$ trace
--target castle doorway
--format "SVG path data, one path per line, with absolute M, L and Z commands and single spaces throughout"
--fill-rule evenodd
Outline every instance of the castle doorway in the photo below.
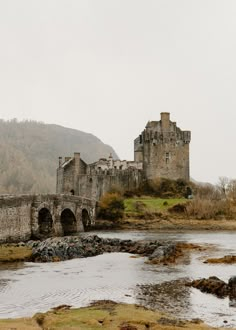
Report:
M 73 212 L 69 209 L 67 208 L 66 210 L 65 208 L 61 214 L 61 222 L 64 234 L 64 236 L 71 235 L 77 232 L 77 228 L 76 219 Z
M 91 222 L 89 214 L 87 210 L 85 209 L 83 209 L 82 212 L 82 222 L 84 227 L 84 231 L 85 230 L 89 227 L 91 226 Z
M 53 223 L 52 216 L 50 212 L 47 208 L 43 208 L 39 210 L 38 218 L 39 232 L 39 236 L 40 238 L 44 238 L 53 236 Z

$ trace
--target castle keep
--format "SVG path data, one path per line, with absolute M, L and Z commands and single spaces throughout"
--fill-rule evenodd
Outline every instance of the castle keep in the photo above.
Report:
M 176 180 L 179 179 L 189 180 L 189 145 L 191 137 L 191 131 L 183 131 L 176 126 L 176 122 L 170 122 L 170 113 L 164 112 L 161 115 L 161 120 L 148 122 L 145 129 L 138 138 L 135 139 L 134 144 L 134 157 L 135 161 L 142 162 L 143 166 L 144 175 L 146 179 L 165 178 Z
M 59 166 L 57 170 L 57 193 L 61 194 L 65 193 L 78 195 L 98 200 L 102 195 L 113 187 L 120 188 L 124 190 L 132 190 L 136 189 L 146 180 L 153 180 L 159 178 L 166 178 L 176 180 L 178 179 L 189 180 L 189 146 L 191 138 L 191 131 L 183 131 L 177 127 L 176 122 L 170 121 L 170 114 L 164 111 L 161 115 L 161 120 L 148 122 L 144 130 L 134 141 L 134 161 L 118 160 L 113 159 L 111 154 L 108 159 L 102 158 L 96 162 L 91 164 L 86 164 L 81 158 L 79 153 L 74 153 L 74 157 L 65 157 L 64 162 L 59 156 Z

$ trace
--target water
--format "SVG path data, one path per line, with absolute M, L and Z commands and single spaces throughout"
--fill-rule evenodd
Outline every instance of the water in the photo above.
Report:
M 156 309 L 160 309 L 178 317 L 190 319 L 199 318 L 214 326 L 224 326 L 229 327 L 236 326 L 236 307 L 230 306 L 231 303 L 228 298 L 220 299 L 212 295 L 202 293 L 198 290 L 184 286 L 185 281 L 203 277 L 216 276 L 227 282 L 230 276 L 236 275 L 236 265 L 214 265 L 204 264 L 203 260 L 209 257 L 217 257 L 236 253 L 236 233 L 231 232 L 213 233 L 202 232 L 178 233 L 115 232 L 107 232 L 98 234 L 103 237 L 118 237 L 124 239 L 152 239 L 174 241 L 185 241 L 193 243 L 208 244 L 211 249 L 204 251 L 195 251 L 185 258 L 183 263 L 167 266 L 146 264 L 147 259 L 142 257 L 135 258 L 128 253 L 112 253 L 84 259 L 74 259 L 63 262 L 42 264 L 32 263 L 20 263 L 11 266 L 7 265 L 0 266 L 0 318 L 6 318 L 30 316 L 38 312 L 46 311 L 61 304 L 66 304 L 78 307 L 88 305 L 92 300 L 107 299 L 123 302 L 141 304 Z

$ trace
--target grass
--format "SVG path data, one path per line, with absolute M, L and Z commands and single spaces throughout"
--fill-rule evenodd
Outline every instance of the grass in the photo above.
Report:
M 136 205 L 137 201 L 142 203 L 146 206 L 146 210 L 150 212 L 161 212 L 166 210 L 176 204 L 181 203 L 185 203 L 187 199 L 181 198 L 174 198 L 166 199 L 150 197 L 142 197 L 138 198 L 129 198 L 125 199 L 124 204 L 125 202 L 125 212 L 126 214 L 135 213 L 139 213 L 137 210 Z
M 216 264 L 220 263 L 227 264 L 232 264 L 236 263 L 236 256 L 234 255 L 229 255 L 225 256 L 221 258 L 212 258 L 208 259 L 203 263 L 211 263 Z
M 31 330 L 41 329 L 82 330 L 99 330 L 97 329 L 122 330 L 132 329 L 143 330 L 147 329 L 154 330 L 181 330 L 179 329 L 193 330 L 214 329 L 202 323 L 190 322 L 192 321 L 179 320 L 160 312 L 149 310 L 140 306 L 124 304 L 119 304 L 109 301 L 100 301 L 91 306 L 77 309 L 61 310 L 56 310 L 45 313 L 38 313 L 32 318 L 26 318 L 11 320 L 0 320 L 0 329 Z
M 0 262 L 11 262 L 28 260 L 30 257 L 32 253 L 32 252 L 31 248 L 23 246 L 11 245 L 12 244 L 8 244 L 4 245 L 0 245 Z

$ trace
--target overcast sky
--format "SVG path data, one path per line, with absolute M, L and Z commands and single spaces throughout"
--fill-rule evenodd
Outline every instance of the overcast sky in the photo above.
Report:
M 180 129 L 192 130 L 191 155 L 191 178 L 201 181 L 217 182 L 219 176 L 236 177 L 236 154 L 235 150 L 236 132 L 236 0 L 230 0 L 19 0 L 0 0 L 0 117 L 4 119 L 16 118 L 20 120 L 29 119 L 58 124 L 94 134 L 104 142 L 113 146 L 121 159 L 133 159 L 133 140 L 144 128 L 148 120 L 160 120 L 160 112 L 166 111 L 171 113 L 171 120 L 176 121 Z

